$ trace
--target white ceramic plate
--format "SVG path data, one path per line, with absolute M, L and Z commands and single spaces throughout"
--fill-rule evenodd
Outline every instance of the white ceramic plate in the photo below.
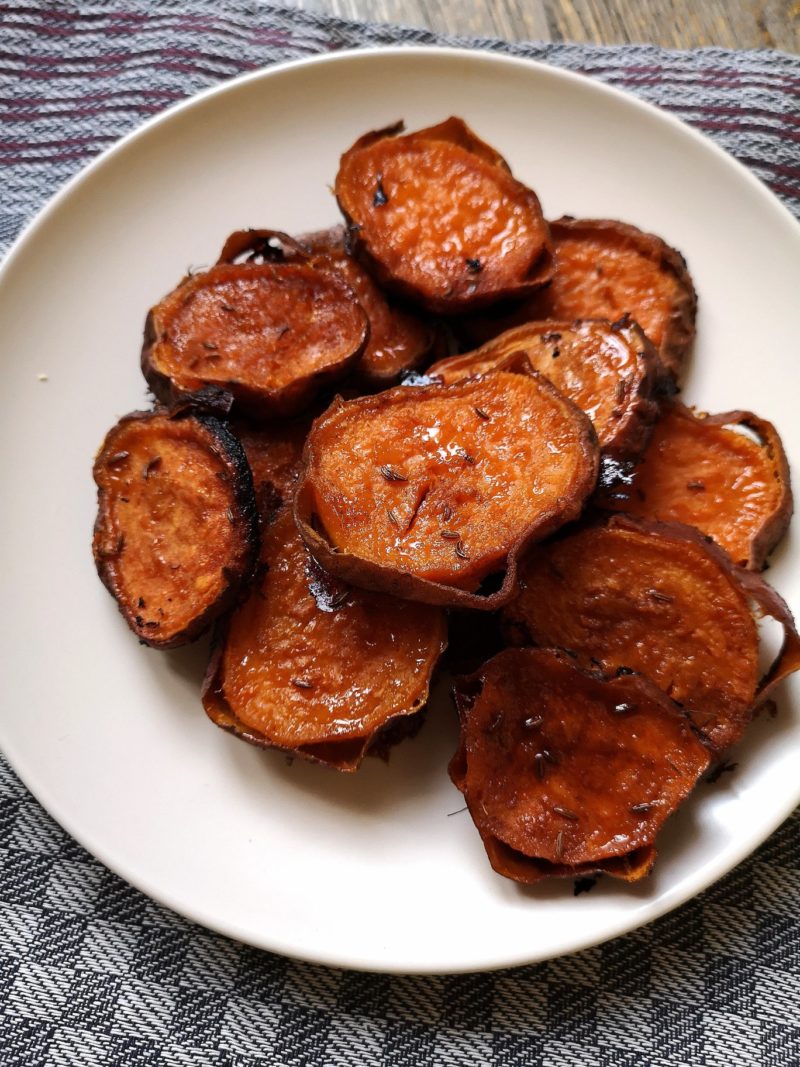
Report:
M 248 747 L 209 724 L 197 699 L 205 647 L 162 655 L 138 646 L 94 573 L 89 545 L 96 498 L 90 472 L 94 450 L 117 417 L 146 403 L 137 356 L 145 311 L 192 265 L 211 262 L 228 232 L 251 224 L 301 232 L 334 223 L 338 214 L 329 190 L 340 152 L 363 132 L 403 117 L 411 129 L 459 114 L 508 158 L 515 173 L 539 192 L 547 215 L 616 216 L 661 234 L 686 253 L 701 298 L 698 343 L 687 386 L 688 399 L 717 411 L 745 405 L 778 423 L 795 470 L 800 470 L 797 359 L 800 227 L 751 175 L 699 135 L 640 102 L 579 76 L 520 60 L 449 50 L 395 49 L 347 54 L 278 66 L 214 89 L 152 121 L 93 163 L 54 200 L 16 245 L 0 277 L 0 327 L 4 413 L 1 421 L 3 590 L 0 645 L 5 660 L 1 739 L 14 766 L 45 807 L 93 854 L 154 898 L 208 927 L 269 949 L 316 961 L 366 969 L 426 972 L 457 971 L 523 963 L 579 949 L 641 925 L 691 897 L 740 861 L 778 825 L 800 799 L 800 692 L 785 687 L 777 720 L 758 722 L 742 747 L 739 769 L 713 787 L 704 785 L 668 827 L 654 877 L 633 889 L 608 882 L 575 899 L 570 882 L 525 891 L 492 873 L 467 814 L 445 771 L 456 740 L 452 713 L 443 691 L 418 739 L 397 747 L 388 766 L 370 760 L 356 776 L 343 776 Z M 768 575 L 791 603 L 800 604 L 797 537 L 788 540 Z

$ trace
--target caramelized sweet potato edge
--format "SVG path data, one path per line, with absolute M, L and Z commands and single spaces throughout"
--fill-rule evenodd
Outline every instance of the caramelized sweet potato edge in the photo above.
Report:
M 372 756 L 388 761 L 392 747 L 404 740 L 413 738 L 423 726 L 427 710 L 427 697 L 419 707 L 394 715 L 375 731 L 367 736 L 339 741 L 322 742 L 294 747 L 278 745 L 259 732 L 248 727 L 233 713 L 217 686 L 217 674 L 222 652 L 221 647 L 213 653 L 203 685 L 201 697 L 207 715 L 215 725 L 245 742 L 261 749 L 282 752 L 289 758 L 295 757 L 345 773 L 352 773 L 358 770 L 367 756 Z
M 115 600 L 123 618 L 142 643 L 152 648 L 164 650 L 179 647 L 197 639 L 223 614 L 234 607 L 244 592 L 254 572 L 260 545 L 259 523 L 252 477 L 243 447 L 224 422 L 205 411 L 199 411 L 186 403 L 169 411 L 160 408 L 144 411 L 135 411 L 123 416 L 107 435 L 94 463 L 95 473 L 100 469 L 110 439 L 115 430 L 134 421 L 147 421 L 164 416 L 176 420 L 194 420 L 211 441 L 218 456 L 224 460 L 229 473 L 228 483 L 232 497 L 232 502 L 238 513 L 244 560 L 242 568 L 238 573 L 228 568 L 225 574 L 227 583 L 216 600 L 181 631 L 168 640 L 160 640 L 136 624 L 120 602 L 119 574 L 113 557 L 99 551 L 99 542 L 109 516 L 110 504 L 107 493 L 98 487 L 98 508 L 93 537 L 93 554 L 98 575 Z
M 547 512 L 524 530 L 506 557 L 506 568 L 482 580 L 486 591 L 471 592 L 364 559 L 352 553 L 342 551 L 331 544 L 316 522 L 309 484 L 309 472 L 316 456 L 313 427 L 304 447 L 302 465 L 294 501 L 295 520 L 301 535 L 312 555 L 323 568 L 352 585 L 384 592 L 398 597 L 446 607 L 465 608 L 482 611 L 493 611 L 507 603 L 516 593 L 519 563 L 530 545 L 542 539 L 580 515 L 589 496 L 580 496 L 577 505 Z M 542 375 L 532 370 L 526 358 L 512 356 L 496 369 L 535 377 L 570 410 L 580 415 L 584 425 L 579 444 L 583 460 L 582 469 L 592 484 L 596 482 L 599 460 L 596 436 L 588 416 L 562 394 Z M 357 402 L 374 406 L 389 402 L 395 396 L 407 396 L 406 387 L 401 386 L 374 396 L 357 398 Z M 330 407 L 313 425 L 320 426 L 350 402 L 336 396 Z M 436 395 L 436 391 L 447 387 L 435 384 L 417 387 L 420 395 Z M 499 575 L 503 575 L 499 587 L 493 588 Z M 580 483 L 580 475 L 576 475 L 575 482 Z
M 217 265 L 234 263 L 239 258 L 246 255 L 246 262 L 256 262 L 260 259 L 264 262 L 282 262 L 287 259 L 287 249 L 292 257 L 296 257 L 309 263 L 313 258 L 301 242 L 283 231 L 266 228 L 248 228 L 234 231 L 226 238 L 217 260 Z
M 654 845 L 643 847 L 621 856 L 594 863 L 574 865 L 556 864 L 545 860 L 527 856 L 488 834 L 480 834 L 490 864 L 495 872 L 520 884 L 533 885 L 550 878 L 569 879 L 594 878 L 604 874 L 615 879 L 633 883 L 639 881 L 651 873 L 658 854 Z
M 405 135 L 432 140 L 441 140 L 453 143 L 476 155 L 491 165 L 499 167 L 511 175 L 511 170 L 505 158 L 490 145 L 477 136 L 460 117 L 451 116 L 441 122 L 418 130 L 407 132 L 404 120 L 399 120 L 385 127 L 370 131 L 360 136 L 345 152 L 342 157 L 370 146 L 383 139 Z

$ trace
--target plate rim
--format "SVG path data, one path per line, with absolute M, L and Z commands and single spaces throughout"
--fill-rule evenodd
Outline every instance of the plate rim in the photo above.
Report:
M 538 953 L 534 947 L 519 951 L 513 958 L 487 962 L 481 959 L 447 966 L 409 967 L 347 959 L 333 953 L 300 950 L 277 936 L 259 937 L 237 925 L 173 898 L 169 892 L 146 884 L 123 864 L 109 859 L 103 846 L 99 848 L 73 826 L 72 820 L 56 814 L 60 806 L 51 799 L 47 782 L 38 780 L 36 773 L 3 737 L 3 720 L 0 716 L 0 740 L 8 764 L 44 810 L 94 858 L 152 900 L 190 922 L 256 948 L 312 964 L 350 970 L 403 975 L 437 975 L 486 972 L 538 963 L 584 951 L 646 926 L 698 896 L 744 861 L 787 820 L 800 802 L 800 780 L 795 794 L 788 794 L 767 822 L 759 825 L 757 834 L 731 845 L 726 860 L 684 891 L 672 889 L 648 904 L 647 915 L 622 913 L 595 936 L 584 936 L 565 947 Z M 0 287 L 29 240 L 47 223 L 80 184 L 157 127 L 170 122 L 176 115 L 250 82 L 265 80 L 289 70 L 372 59 L 378 55 L 415 59 L 428 57 L 531 69 L 608 96 L 689 137 L 738 174 L 784 226 L 791 222 L 800 251 L 800 221 L 755 173 L 710 138 L 683 120 L 630 92 L 586 74 L 568 70 L 541 60 L 492 51 L 482 47 L 422 45 L 415 44 L 354 48 L 268 64 L 200 90 L 142 122 L 85 164 L 26 222 L 5 253 L 0 264 Z
M 252 81 L 256 81 L 290 69 L 371 57 L 378 54 L 422 56 L 434 54 L 446 58 L 457 58 L 522 67 L 534 67 L 570 82 L 585 85 L 588 81 L 594 89 L 651 114 L 689 135 L 728 164 L 734 166 L 760 196 L 797 228 L 800 238 L 800 222 L 788 207 L 752 170 L 694 126 L 628 90 L 622 89 L 590 74 L 569 70 L 542 60 L 496 52 L 482 46 L 432 45 L 399 45 L 354 47 L 307 57 L 278 61 L 232 77 L 194 93 L 141 122 L 78 169 L 26 222 L 0 259 L 0 284 L 9 265 L 21 246 L 82 180 L 104 165 L 108 158 L 127 149 L 129 143 L 180 113 L 205 100 Z

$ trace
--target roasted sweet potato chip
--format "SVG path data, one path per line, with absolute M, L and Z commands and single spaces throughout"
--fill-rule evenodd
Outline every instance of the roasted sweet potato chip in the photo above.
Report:
M 612 324 L 604 320 L 580 320 L 573 323 L 554 321 L 531 322 L 507 331 L 474 351 L 439 361 L 428 369 L 427 376 L 448 383 L 486 372 L 514 353 L 524 352 L 533 368 L 543 374 L 592 419 L 603 454 L 619 462 L 639 457 L 645 447 L 659 410 L 657 395 L 662 385 L 661 365 L 653 347 L 638 327 L 628 320 Z
M 252 474 L 258 509 L 262 523 L 271 521 L 274 512 L 281 503 L 287 503 L 291 500 L 300 470 L 303 447 L 311 425 L 311 419 L 304 417 L 290 422 L 279 422 L 264 426 L 238 421 L 231 425 L 232 431 L 243 446 Z
M 352 583 L 431 603 L 492 609 L 513 595 L 517 558 L 525 547 L 578 515 L 596 480 L 599 453 L 589 418 L 540 375 L 519 366 L 455 384 L 393 389 L 378 395 L 334 404 L 314 425 L 305 447 L 304 466 L 296 498 L 296 515 L 307 544 L 326 569 Z M 478 590 L 489 575 L 504 575 L 500 588 Z
M 482 834 L 481 837 L 492 868 L 503 876 L 524 884 L 534 884 L 548 878 L 594 879 L 597 875 L 606 874 L 619 880 L 630 882 L 638 881 L 650 874 L 657 855 L 655 846 L 646 846 L 626 855 L 584 864 L 571 865 L 551 863 L 545 860 L 528 857 L 504 844 L 496 838 Z
M 202 695 L 205 709 L 214 722 L 256 745 L 281 749 L 347 771 L 355 770 L 369 751 L 375 751 L 419 722 L 419 712 L 425 707 L 431 674 L 447 641 L 442 610 L 354 589 L 335 582 L 317 568 L 298 535 L 290 509 L 284 508 L 264 533 L 262 554 L 263 574 L 248 600 L 233 614 L 223 640 L 213 656 Z
M 789 611 L 778 596 L 755 574 L 736 568 L 725 554 L 689 527 L 614 516 L 605 523 L 593 525 L 537 548 L 526 561 L 520 577 L 521 593 L 503 612 L 507 636 L 516 643 L 566 647 L 578 653 L 584 663 L 597 663 L 604 669 L 633 669 L 650 677 L 672 698 L 687 708 L 715 751 L 725 750 L 740 737 L 765 691 L 758 674 L 759 638 L 750 600 L 784 626 L 784 649 L 768 677 L 769 684 L 797 666 L 797 637 Z
M 498 843 L 513 854 L 489 847 L 493 865 L 518 880 L 531 881 L 552 874 L 571 876 L 601 871 L 629 878 L 646 874 L 653 858 L 640 852 L 651 848 L 664 821 L 688 795 L 711 758 L 687 716 L 650 681 L 636 674 L 611 679 L 597 672 L 581 671 L 565 652 L 528 648 L 502 651 L 473 675 L 456 683 L 456 699 L 461 725 L 460 747 L 451 764 L 451 776 L 463 795 L 486 844 Z
M 268 231 L 244 231 L 229 238 L 218 265 L 183 280 L 177 288 L 152 309 L 147 318 L 141 361 L 143 373 L 156 396 L 167 403 L 212 387 L 228 392 L 242 412 L 258 417 L 291 416 L 306 406 L 325 384 L 341 376 L 358 360 L 367 341 L 369 328 L 366 316 L 352 291 L 339 275 L 297 260 L 303 252 L 292 243 L 293 260 L 287 262 L 269 240 L 276 235 L 283 243 L 291 240 Z M 251 248 L 251 262 L 237 263 L 229 261 Z M 256 263 L 256 254 L 265 259 Z
M 551 286 L 515 308 L 464 325 L 465 335 L 481 341 L 511 327 L 535 319 L 558 319 L 568 321 L 580 318 L 604 318 L 614 322 L 628 315 L 635 320 L 655 346 L 664 365 L 677 381 L 694 337 L 697 297 L 683 257 L 658 237 L 621 222 L 610 220 L 580 220 L 566 216 L 550 224 L 555 251 L 555 272 Z
M 474 135 L 460 119 L 452 118 L 438 125 L 402 136 L 403 123 L 362 136 L 342 157 L 334 191 L 346 220 L 354 253 L 383 284 L 436 312 L 453 313 L 485 305 L 504 297 L 523 296 L 543 286 L 552 276 L 552 251 L 549 232 L 536 195 L 513 177 L 501 156 Z
M 338 226 L 328 230 L 306 235 L 299 239 L 303 246 L 320 258 L 314 260 L 314 265 L 323 269 L 327 261 L 342 276 L 353 291 L 368 317 L 370 326 L 369 340 L 353 372 L 356 378 L 367 387 L 385 387 L 394 383 L 405 373 L 416 369 L 428 358 L 435 347 L 442 347 L 442 332 L 437 326 L 400 307 L 385 294 L 365 269 L 346 251 L 344 227 Z
M 564 217 L 551 224 L 556 253 L 556 269 L 552 284 L 542 296 L 538 308 L 538 317 L 557 318 L 602 317 L 614 321 L 627 314 L 635 319 L 655 346 L 665 366 L 677 380 L 695 334 L 696 294 L 683 257 L 660 238 L 629 225 L 611 220 L 581 220 Z
M 726 549 L 736 563 L 758 570 L 787 530 L 793 506 L 788 464 L 779 436 L 773 425 L 746 411 L 734 411 L 712 416 L 698 415 L 678 402 L 659 420 L 647 451 L 633 473 L 625 482 L 598 491 L 597 501 L 605 508 L 661 521 L 677 521 L 696 527 Z
M 242 447 L 222 422 L 208 415 L 158 412 L 135 412 L 125 417 L 109 432 L 94 462 L 94 478 L 98 488 L 98 511 L 92 547 L 99 576 L 116 599 L 123 617 L 140 640 L 155 648 L 174 648 L 193 639 L 234 602 L 242 582 L 251 575 L 258 548 L 258 532 L 252 478 Z

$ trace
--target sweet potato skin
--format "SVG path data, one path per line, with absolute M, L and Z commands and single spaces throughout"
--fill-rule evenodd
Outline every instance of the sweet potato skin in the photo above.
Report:
M 660 410 L 661 398 L 667 387 L 663 368 L 653 346 L 638 326 L 628 318 L 612 323 L 602 320 L 585 319 L 572 322 L 549 320 L 527 323 L 507 331 L 473 351 L 436 362 L 426 371 L 429 377 L 447 383 L 487 371 L 516 352 L 524 352 L 533 368 L 543 374 L 592 418 L 603 455 L 621 463 L 638 458 L 646 446 Z
M 121 615 L 142 643 L 158 649 L 174 648 L 198 638 L 216 618 L 234 605 L 253 570 L 258 551 L 259 536 L 252 477 L 242 447 L 219 419 L 183 408 L 177 412 L 145 411 L 128 414 L 109 432 L 94 462 L 94 476 L 98 489 L 98 510 L 93 539 L 93 553 L 99 577 L 117 602 Z M 182 468 L 176 492 L 172 468 L 178 463 Z
M 685 523 L 712 537 L 740 565 L 759 570 L 786 532 L 794 509 L 788 462 L 775 426 L 747 411 L 732 411 L 711 416 L 697 413 L 676 401 L 658 422 L 647 452 L 625 483 L 599 491 L 596 498 L 601 507 L 659 521 Z M 759 444 L 730 427 L 743 426 L 756 434 Z
M 245 742 L 259 748 L 284 752 L 289 757 L 297 757 L 311 763 L 344 773 L 352 773 L 358 770 L 366 757 L 371 756 L 388 762 L 392 748 L 403 741 L 414 737 L 422 727 L 427 711 L 426 705 L 395 717 L 378 729 L 369 737 L 287 747 L 276 744 L 257 731 L 248 728 L 230 711 L 221 692 L 215 688 L 204 689 L 203 698 L 207 715 L 216 726 Z M 213 685 L 219 669 L 220 654 L 214 651 L 203 687 Z
M 400 387 L 372 397 L 334 404 L 315 424 L 305 446 L 302 472 L 295 499 L 295 517 L 309 550 L 326 570 L 353 584 L 432 604 L 492 610 L 514 595 L 518 559 L 529 545 L 577 516 L 596 481 L 599 455 L 591 420 L 522 360 L 486 376 L 448 386 Z M 515 434 L 506 425 L 511 403 L 524 403 L 526 435 Z M 493 591 L 478 588 L 490 574 L 503 574 L 501 586 Z M 512 519 L 511 497 L 524 509 L 525 519 Z M 547 455 L 551 469 L 535 468 L 541 454 Z M 495 516 L 491 505 L 503 498 L 503 514 Z M 474 516 L 458 509 L 474 501 Z M 502 519 L 496 536 L 486 525 Z M 532 495 L 526 488 L 528 476 L 536 488 Z M 442 412 L 448 413 L 452 426 L 444 425 Z M 559 486 L 544 485 L 548 474 Z M 546 438 L 549 432 L 558 436 L 556 443 Z M 330 451 L 335 443 L 342 455 Z
M 355 770 L 369 751 L 385 755 L 389 746 L 418 727 L 433 671 L 446 644 L 445 614 L 435 608 L 393 600 L 383 595 L 351 589 L 320 571 L 311 560 L 297 532 L 290 509 L 284 506 L 264 532 L 260 577 L 248 600 L 239 608 L 221 632 L 203 688 L 203 703 L 211 720 L 253 744 L 278 749 L 346 771 Z
M 338 274 L 317 270 L 309 262 L 275 260 L 239 263 L 229 261 L 259 240 L 264 248 L 272 231 L 241 231 L 228 238 L 220 262 L 208 270 L 186 278 L 147 314 L 141 360 L 142 372 L 156 397 L 168 405 L 210 387 L 226 391 L 240 412 L 256 418 L 290 417 L 305 408 L 325 385 L 342 377 L 360 358 L 370 335 L 367 317 L 350 288 Z
M 464 323 L 461 329 L 464 337 L 480 343 L 515 325 L 541 319 L 605 318 L 613 322 L 627 314 L 636 321 L 655 347 L 662 362 L 674 381 L 678 381 L 695 336 L 697 296 L 683 256 L 659 237 L 622 222 L 608 219 L 580 219 L 564 216 L 550 223 L 556 266 L 551 284 L 516 307 Z
M 455 698 L 461 724 L 460 747 L 450 766 L 451 777 L 464 796 L 485 844 L 494 841 L 517 854 L 516 858 L 493 851 L 506 867 L 523 866 L 511 876 L 531 882 L 546 875 L 572 876 L 603 871 L 612 859 L 608 873 L 629 877 L 647 873 L 653 856 L 632 856 L 651 848 L 664 821 L 686 797 L 708 765 L 710 756 L 687 716 L 648 679 L 634 674 L 613 678 L 596 671 L 581 671 L 564 651 L 526 648 L 502 651 L 473 675 L 456 681 Z
M 298 240 L 314 258 L 313 263 L 320 269 L 332 269 L 340 273 L 352 290 L 367 315 L 370 325 L 369 340 L 352 373 L 354 381 L 366 390 L 385 388 L 396 383 L 402 375 L 421 367 L 434 353 L 446 351 L 443 329 L 432 321 L 424 319 L 389 299 L 369 274 L 348 251 L 344 226 L 337 226 L 327 230 L 303 235 Z
M 353 253 L 382 285 L 436 313 L 455 314 L 506 298 L 524 296 L 547 284 L 552 275 L 552 250 L 549 232 L 536 194 L 512 177 L 506 161 L 480 139 L 460 119 L 451 118 L 438 125 L 406 135 L 402 123 L 363 135 L 342 157 L 334 189 L 345 220 Z M 416 224 L 403 229 L 412 214 Z
M 490 835 L 482 833 L 481 837 L 490 863 L 496 873 L 522 884 L 533 885 L 549 878 L 570 878 L 574 879 L 591 878 L 605 874 L 618 880 L 636 882 L 651 874 L 657 855 L 655 846 L 646 846 L 626 855 L 589 863 L 571 865 L 551 863 L 545 860 L 526 856 Z
M 784 602 L 759 576 L 735 566 L 727 555 L 691 527 L 616 515 L 540 547 L 526 561 L 520 596 L 503 611 L 506 637 L 514 644 L 556 645 L 574 650 L 585 664 L 597 663 L 605 670 L 632 668 L 648 675 L 675 700 L 684 704 L 714 752 L 723 752 L 740 738 L 753 714 L 777 678 L 796 669 L 798 642 L 793 620 Z M 758 676 L 758 635 L 750 601 L 780 622 L 784 630 L 784 646 L 765 679 Z

